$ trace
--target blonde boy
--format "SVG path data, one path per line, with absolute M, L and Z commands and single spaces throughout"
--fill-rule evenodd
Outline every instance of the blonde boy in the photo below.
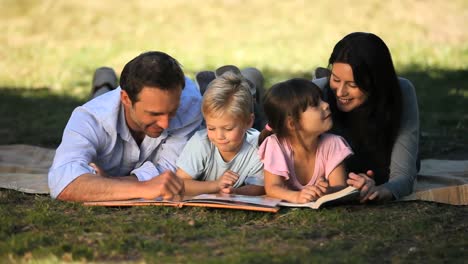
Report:
M 187 143 L 178 159 L 176 164 L 178 168 L 176 173 L 180 178 L 184 179 L 186 195 L 195 195 L 205 193 L 231 193 L 247 195 L 264 195 L 263 170 L 263 165 L 257 153 L 258 149 L 257 145 L 259 132 L 251 127 L 254 120 L 253 109 L 253 99 L 249 90 L 249 86 L 245 79 L 241 76 L 229 71 L 223 74 L 211 82 L 203 97 L 202 110 L 206 124 L 206 129 L 198 131 Z

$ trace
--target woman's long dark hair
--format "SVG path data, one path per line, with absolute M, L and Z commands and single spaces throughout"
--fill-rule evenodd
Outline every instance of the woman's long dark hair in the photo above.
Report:
M 343 136 L 351 145 L 355 153 L 347 162 L 347 168 L 353 172 L 365 172 L 369 169 L 374 170 L 376 183 L 381 184 L 388 180 L 392 149 L 399 131 L 402 111 L 402 94 L 398 78 L 395 71 L 390 52 L 383 40 L 371 33 L 354 32 L 346 36 L 336 44 L 329 59 L 329 66 L 331 70 L 333 63 L 345 63 L 350 65 L 352 69 L 355 83 L 369 97 L 364 104 L 349 112 L 342 112 L 337 108 L 335 95 L 328 85 L 326 89 L 327 98 L 330 104 L 335 126 L 332 131 Z

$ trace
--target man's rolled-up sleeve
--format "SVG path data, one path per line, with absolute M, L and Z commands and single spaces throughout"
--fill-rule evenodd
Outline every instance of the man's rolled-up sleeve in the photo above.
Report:
M 93 168 L 88 164 L 96 157 L 96 153 L 98 142 L 99 127 L 96 121 L 88 114 L 78 107 L 73 113 L 64 131 L 61 144 L 56 151 L 53 163 L 48 174 L 48 181 L 51 197 L 56 198 L 63 190 L 67 186 L 79 176 L 88 173 L 95 173 Z

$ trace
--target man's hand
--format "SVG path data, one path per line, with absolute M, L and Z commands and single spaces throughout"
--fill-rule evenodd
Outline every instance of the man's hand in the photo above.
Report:
M 165 200 L 171 200 L 179 196 L 183 196 L 184 192 L 184 181 L 178 177 L 171 171 L 166 171 L 155 177 L 150 180 L 143 182 L 144 186 L 144 191 L 142 194 L 142 198 L 147 199 L 153 199 L 161 197 Z

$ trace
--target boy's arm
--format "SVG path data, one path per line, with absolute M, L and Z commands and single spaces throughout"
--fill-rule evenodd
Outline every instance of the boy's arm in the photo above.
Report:
M 185 195 L 189 196 L 193 196 L 201 194 L 211 193 L 215 193 L 219 192 L 220 189 L 219 189 L 217 181 L 200 181 L 193 179 L 190 175 L 180 168 L 178 168 L 176 172 L 176 175 L 181 179 L 183 179 L 185 187 Z

